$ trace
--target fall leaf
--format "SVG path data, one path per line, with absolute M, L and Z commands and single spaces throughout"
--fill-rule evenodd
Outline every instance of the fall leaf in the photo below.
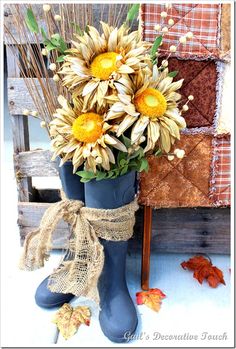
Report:
M 74 335 L 77 331 L 80 325 L 84 324 L 88 326 L 90 325 L 90 319 L 91 315 L 90 310 L 88 307 L 82 306 L 78 306 L 74 309 L 70 304 L 66 303 L 57 311 L 57 312 L 54 317 L 52 321 L 52 322 L 56 324 L 63 337 L 66 339 L 68 339 Z
M 144 304 L 148 307 L 157 312 L 160 310 L 161 302 L 162 304 L 162 299 L 166 297 L 166 295 L 159 289 L 155 288 L 147 291 L 143 291 L 139 292 L 136 293 L 136 301 L 137 305 L 140 305 Z
M 192 258 L 190 258 L 186 263 L 185 261 L 181 263 L 181 266 L 185 269 L 191 270 L 194 271 L 193 277 L 197 279 L 198 280 L 201 285 L 203 281 L 205 278 L 206 280 L 211 287 L 215 288 L 221 283 L 225 285 L 225 283 L 222 271 L 215 266 L 213 266 L 211 261 L 202 256 L 196 256 Z

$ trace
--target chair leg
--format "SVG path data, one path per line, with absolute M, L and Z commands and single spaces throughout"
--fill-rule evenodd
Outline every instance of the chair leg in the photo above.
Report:
M 150 264 L 150 249 L 152 230 L 152 208 L 149 206 L 144 206 L 144 227 L 143 234 L 142 255 L 142 260 L 141 281 L 141 286 L 143 290 L 148 290 L 149 288 L 149 284 Z

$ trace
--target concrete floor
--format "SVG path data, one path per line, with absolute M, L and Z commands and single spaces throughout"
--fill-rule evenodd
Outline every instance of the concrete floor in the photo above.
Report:
M 222 285 L 215 289 L 210 288 L 205 282 L 202 286 L 192 277 L 192 272 L 184 271 L 180 266 L 181 262 L 192 256 L 188 254 L 152 254 L 151 259 L 151 275 L 150 286 L 159 288 L 168 296 L 163 301 L 160 312 L 156 313 L 144 306 L 137 306 L 139 321 L 136 339 L 125 345 L 114 344 L 107 339 L 101 331 L 98 320 L 98 310 L 94 304 L 84 299 L 74 299 L 71 305 L 85 304 L 91 306 L 92 314 L 90 327 L 81 326 L 76 335 L 67 341 L 60 335 L 51 320 L 56 310 L 44 310 L 36 306 L 34 299 L 34 294 L 38 285 L 58 264 L 61 257 L 57 252 L 53 254 L 44 268 L 33 272 L 26 272 L 18 270 L 18 263 L 21 252 L 19 244 L 19 234 L 16 222 L 17 218 L 16 203 L 16 190 L 11 158 L 11 144 L 9 143 L 5 146 L 6 153 L 5 162 L 2 173 L 2 245 L 1 261 L 2 265 L 2 336 L 1 347 L 110 347 L 117 346 L 146 347 L 229 347 L 233 345 L 233 307 L 231 303 L 231 291 L 230 257 L 225 255 L 211 255 L 213 263 L 223 271 L 225 279 L 226 286 Z M 140 268 L 141 258 L 140 254 L 134 253 L 127 259 L 127 280 L 131 296 L 135 301 L 135 293 L 140 290 Z M 174 335 L 183 335 L 186 339 L 180 338 L 169 338 Z M 38 185 L 43 186 L 43 182 L 38 178 Z

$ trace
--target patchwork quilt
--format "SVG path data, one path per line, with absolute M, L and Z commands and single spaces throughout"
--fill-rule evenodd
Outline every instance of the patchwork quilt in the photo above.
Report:
M 186 157 L 169 161 L 165 156 L 158 158 L 150 155 L 149 162 L 150 172 L 141 174 L 140 183 L 140 195 L 139 200 L 141 204 L 157 208 L 166 207 L 209 207 L 230 206 L 230 136 L 233 115 L 230 107 L 232 100 L 230 53 L 230 26 L 231 4 L 219 4 L 215 3 L 209 4 L 172 4 L 172 8 L 166 9 L 165 4 L 142 4 L 141 9 L 141 15 L 143 35 L 144 39 L 151 42 L 159 35 L 154 28 L 155 24 L 160 24 L 164 19 L 160 15 L 162 11 L 167 11 L 168 17 L 174 19 L 174 24 L 164 38 L 161 48 L 161 56 L 165 57 L 169 54 L 168 49 L 170 45 L 177 45 L 179 38 L 189 31 L 193 32 L 193 39 L 187 41 L 186 45 L 179 45 L 177 51 L 169 59 L 169 65 L 170 71 L 175 70 L 179 71 L 176 79 L 184 78 L 184 83 L 180 92 L 183 98 L 180 104 L 185 104 L 188 95 L 193 95 L 195 100 L 188 102 L 189 110 L 184 115 L 187 125 L 175 147 L 185 150 Z

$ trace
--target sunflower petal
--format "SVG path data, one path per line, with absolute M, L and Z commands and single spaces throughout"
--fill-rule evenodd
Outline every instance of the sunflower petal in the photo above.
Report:
M 171 147 L 170 133 L 169 132 L 166 128 L 161 126 L 160 129 L 160 144 L 162 149 L 167 153 L 170 151 Z
M 117 72 L 121 74 L 130 74 L 134 73 L 134 70 L 132 68 L 125 64 L 121 65 L 118 69 Z
M 82 96 L 84 97 L 85 96 L 95 90 L 99 84 L 99 82 L 95 82 L 92 80 L 88 82 L 85 86 L 83 90 Z
M 110 164 L 109 157 L 105 149 L 101 147 L 100 149 L 100 153 L 102 158 L 102 164 L 101 164 L 104 169 L 108 171 L 110 170 Z
M 114 104 L 113 105 L 110 109 L 110 111 L 115 112 L 124 112 L 124 104 L 120 102 L 118 102 Z
M 115 52 L 117 45 L 117 28 L 116 28 L 111 32 L 108 42 L 108 52 Z
M 110 26 L 106 23 L 102 21 L 100 21 L 101 25 L 102 25 L 102 29 L 106 40 L 108 40 L 109 37 L 111 32 L 113 29 L 114 28 Z
M 78 157 L 76 162 L 73 163 L 73 174 L 77 172 L 76 171 L 78 168 L 79 167 L 83 164 L 84 160 L 85 159 L 81 156 L 79 157 Z
M 176 123 L 173 120 L 166 118 L 165 117 L 164 121 L 169 127 L 170 133 L 172 136 L 178 139 L 180 139 L 180 135 L 179 128 Z
M 141 61 L 137 58 L 135 57 L 132 57 L 128 58 L 125 62 L 125 64 L 129 66 L 133 66 L 139 64 L 140 62 Z
M 83 57 L 85 61 L 86 62 L 88 63 L 93 55 L 93 51 L 90 48 L 90 47 L 82 43 L 79 45 L 81 46 L 81 50 Z
M 143 116 L 138 120 L 132 129 L 131 134 L 131 142 L 134 143 L 140 138 L 146 128 L 149 123 L 149 118 L 147 116 Z
M 155 145 L 155 142 L 154 144 L 151 136 L 151 133 L 150 124 L 148 125 L 147 134 L 147 144 L 145 148 L 144 149 L 144 153 L 145 153 L 153 149 Z
M 136 111 L 135 106 L 132 104 L 128 104 L 130 105 L 125 105 L 124 107 L 124 111 L 128 114 L 132 116 L 138 116 L 140 113 Z
M 116 144 L 116 139 L 115 139 L 111 136 L 107 134 L 105 134 L 104 137 L 105 144 L 106 143 L 110 145 L 112 145 Z
M 160 136 L 160 126 L 158 122 L 156 121 L 150 121 L 149 128 L 151 138 L 154 144 L 156 143 Z
M 118 130 L 117 129 L 117 134 L 118 138 L 122 134 L 137 120 L 138 116 L 136 116 L 126 115 L 125 117 L 120 124 Z
M 180 100 L 181 98 L 181 94 L 175 92 L 171 92 L 171 93 L 165 95 L 165 98 L 168 103 L 168 101 L 172 101 L 176 102 Z
M 131 96 L 129 95 L 118 94 L 118 97 L 121 102 L 127 105 L 129 105 L 131 101 Z
M 106 147 L 105 150 L 107 153 L 110 163 L 115 164 L 115 158 L 113 153 L 109 147 Z
M 181 79 L 177 81 L 168 86 L 168 89 L 165 91 L 168 93 L 178 90 L 181 88 L 183 83 L 184 79 Z
M 186 123 L 185 119 L 181 116 L 180 116 L 177 108 L 172 110 L 167 110 L 164 115 L 176 122 L 178 126 L 179 126 L 181 130 L 182 129 L 186 127 Z
M 173 78 L 171 77 L 167 77 L 165 78 L 160 82 L 158 86 L 158 90 L 162 93 L 166 93 L 165 92 L 169 87 L 171 84 L 173 80 Z
M 113 147 L 123 152 L 127 152 L 127 149 L 124 144 L 115 137 L 111 136 L 109 136 L 115 140 L 115 144 L 112 144 Z

